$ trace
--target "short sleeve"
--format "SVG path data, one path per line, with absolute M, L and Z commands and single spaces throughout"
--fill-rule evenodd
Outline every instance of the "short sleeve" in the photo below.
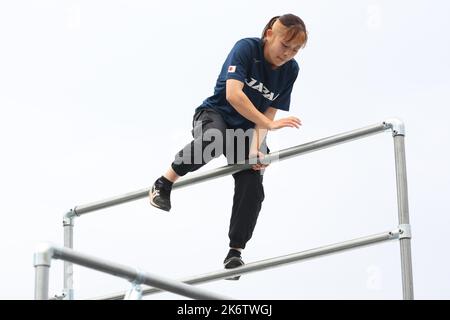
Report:
M 226 73 L 226 80 L 231 79 L 235 79 L 240 81 L 245 82 L 250 65 L 252 56 L 251 51 L 251 47 L 249 43 L 244 40 L 238 41 L 230 52 L 225 63 Z
M 280 94 L 274 101 L 271 105 L 271 107 L 281 110 L 285 111 L 289 111 L 290 105 L 291 94 L 293 87 L 294 84 L 298 76 L 299 70 L 298 64 L 297 66 L 296 64 L 292 71 L 292 75 L 291 80 L 287 83 L 286 88 L 282 90 Z

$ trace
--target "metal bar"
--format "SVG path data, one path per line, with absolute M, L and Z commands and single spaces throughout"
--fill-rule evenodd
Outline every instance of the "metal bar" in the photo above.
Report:
M 49 295 L 49 271 L 51 263 L 53 252 L 52 248 L 47 244 L 41 244 L 36 247 L 34 255 L 35 279 L 35 300 L 47 300 Z
M 390 129 L 384 122 L 383 123 L 369 126 L 339 134 L 317 140 L 307 143 L 282 150 L 277 152 L 271 153 L 268 157 L 270 161 L 280 159 L 278 160 L 283 160 L 304 154 L 311 152 L 316 151 L 340 144 L 358 139 L 379 133 Z
M 51 246 L 53 258 L 72 262 L 73 263 L 79 265 L 126 279 L 132 282 L 145 284 L 157 287 L 157 288 L 195 299 L 230 299 L 228 298 L 187 284 L 158 276 L 145 272 L 141 272 L 137 269 L 101 259 L 77 252 L 70 249 Z
M 46 265 L 39 265 L 35 266 L 35 300 L 48 300 L 49 292 L 49 272 L 50 266 Z
M 394 231 L 386 232 L 354 239 L 347 241 L 320 247 L 301 252 L 269 259 L 247 264 L 241 267 L 234 269 L 230 269 L 217 271 L 180 280 L 181 281 L 187 284 L 198 284 L 212 281 L 263 270 L 291 263 L 301 262 L 300 261 L 347 250 L 370 245 L 389 240 L 398 239 L 399 235 L 397 230 Z M 125 298 L 125 292 L 124 292 L 92 298 L 96 300 L 117 300 Z M 142 287 L 142 295 L 147 295 L 156 293 L 162 291 L 156 288 L 148 288 Z
M 404 136 L 399 134 L 394 136 L 395 163 L 396 173 L 397 194 L 398 208 L 398 213 L 399 225 L 409 225 L 410 221 L 409 220 L 408 195 L 407 185 L 406 162 Z M 412 266 L 411 247 L 411 236 L 400 238 L 401 267 L 402 273 L 402 278 L 403 298 L 406 300 L 410 300 L 414 299 Z
M 272 153 L 266 157 L 265 161 L 269 162 L 273 162 L 287 159 L 292 157 L 322 149 L 353 140 L 382 132 L 390 129 L 384 122 L 379 124 L 369 126 L 317 140 L 304 144 Z M 136 191 L 103 200 L 83 205 L 77 206 L 73 209 L 74 214 L 78 216 L 94 211 L 143 198 L 148 197 L 149 188 Z M 174 189 L 217 178 L 250 168 L 252 164 L 237 164 L 224 166 L 204 173 L 192 174 L 188 177 L 183 177 L 173 184 Z
M 68 261 L 64 261 L 64 283 L 63 296 L 64 294 L 63 300 L 74 300 L 73 281 L 73 264 Z M 74 218 L 65 218 L 63 222 L 64 232 L 64 247 L 71 249 L 73 249 L 73 240 L 74 222 Z

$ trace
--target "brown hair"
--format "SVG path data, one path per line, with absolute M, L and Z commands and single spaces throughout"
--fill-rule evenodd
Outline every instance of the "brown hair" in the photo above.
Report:
M 262 34 L 262 39 L 265 40 L 267 30 L 272 28 L 275 21 L 280 20 L 281 24 L 288 28 L 286 35 L 286 41 L 290 41 L 302 32 L 304 35 L 304 41 L 301 47 L 305 47 L 308 37 L 305 25 L 301 18 L 295 15 L 291 14 L 285 14 L 281 16 L 276 16 L 270 19 L 270 20 L 265 27 Z

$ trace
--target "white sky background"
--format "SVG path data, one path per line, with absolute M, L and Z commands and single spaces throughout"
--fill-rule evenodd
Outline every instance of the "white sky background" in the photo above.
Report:
M 415 296 L 419 299 L 450 299 L 450 262 L 448 251 L 450 171 L 449 164 L 450 4 L 444 1 L 208 1 L 2 1 L 0 5 L 0 195 L 0 249 L 2 253 L 0 280 L 0 299 L 32 299 L 34 287 L 33 251 L 38 242 L 49 241 L 63 245 L 62 215 L 72 207 L 148 187 L 169 167 L 175 153 L 189 141 L 193 110 L 211 93 L 225 57 L 237 39 L 259 35 L 270 17 L 292 11 L 305 21 L 310 37 L 307 47 L 297 56 L 301 71 L 294 88 L 290 113 L 280 112 L 278 116 L 296 115 L 302 119 L 302 129 L 285 129 L 269 133 L 268 144 L 273 151 L 380 122 L 393 116 L 405 120 L 410 214 L 413 234 L 412 247 Z M 396 228 L 397 214 L 393 145 L 389 132 L 274 164 L 267 169 L 264 182 L 266 197 L 255 232 L 242 257 L 249 262 L 287 254 Z M 225 177 L 172 192 L 172 211 L 161 215 L 146 199 L 85 215 L 75 221 L 75 249 L 84 252 L 176 279 L 221 269 L 228 243 L 228 229 L 233 193 L 233 177 Z M 241 299 L 402 299 L 399 242 L 395 241 L 243 276 L 239 282 L 217 281 L 200 287 Z M 77 298 L 86 298 L 129 289 L 127 281 L 76 266 L 74 282 Z M 62 261 L 52 264 L 50 295 L 62 293 Z M 227 164 L 223 157 L 208 164 L 201 171 Z M 171 294 L 159 294 L 150 299 L 180 298 Z

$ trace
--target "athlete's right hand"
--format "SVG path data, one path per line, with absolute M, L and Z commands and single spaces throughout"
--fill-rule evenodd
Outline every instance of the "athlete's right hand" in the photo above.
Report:
M 292 116 L 288 116 L 290 117 L 283 118 L 275 121 L 272 121 L 269 125 L 268 129 L 270 130 L 274 130 L 286 127 L 292 127 L 299 128 L 302 124 L 300 119 L 296 117 Z

